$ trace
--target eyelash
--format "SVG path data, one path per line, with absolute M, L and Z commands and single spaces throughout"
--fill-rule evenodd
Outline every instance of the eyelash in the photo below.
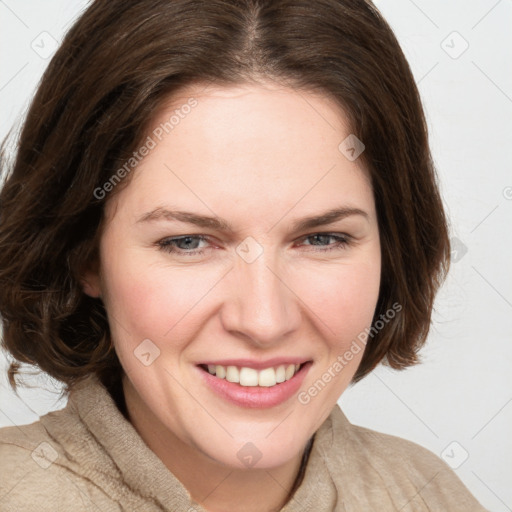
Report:
M 192 256 L 204 254 L 205 249 L 197 249 L 190 251 L 186 251 L 181 249 L 177 249 L 172 244 L 179 242 L 181 240 L 189 238 L 192 239 L 197 239 L 201 241 L 208 241 L 208 237 L 201 235 L 185 235 L 177 237 L 169 238 L 157 242 L 158 247 L 162 250 L 168 253 L 173 253 L 185 256 Z M 301 240 L 306 240 L 318 236 L 326 236 L 335 239 L 336 243 L 332 244 L 321 249 L 314 249 L 314 252 L 326 252 L 338 249 L 343 249 L 350 245 L 351 241 L 351 236 L 344 234 L 336 234 L 319 232 L 302 237 Z M 310 244 L 310 246 L 315 247 L 314 245 Z

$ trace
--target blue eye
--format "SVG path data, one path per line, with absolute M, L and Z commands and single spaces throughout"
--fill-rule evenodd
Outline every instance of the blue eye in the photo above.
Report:
M 202 242 L 209 243 L 208 237 L 201 235 L 185 235 L 177 237 L 167 238 L 157 242 L 157 246 L 162 250 L 168 253 L 172 253 L 182 256 L 194 256 L 203 254 L 206 249 L 212 249 L 208 246 L 199 247 Z M 301 244 L 305 246 L 312 246 L 314 252 L 324 252 L 338 249 L 342 249 L 350 245 L 350 236 L 343 234 L 317 233 L 302 238 L 301 241 L 310 241 L 311 243 Z
M 165 239 L 158 242 L 159 247 L 163 250 L 170 253 L 176 253 L 190 255 L 196 255 L 204 253 L 202 249 L 197 250 L 199 243 L 203 241 L 208 241 L 208 239 L 201 235 L 188 235 Z
M 302 240 L 314 240 L 314 242 L 306 245 L 310 245 L 316 247 L 321 247 L 314 250 L 321 251 L 321 252 L 330 250 L 343 248 L 349 245 L 350 241 L 348 235 L 344 235 L 324 233 L 318 233 L 306 236 Z M 329 240 L 334 240 L 334 243 L 329 243 L 328 244 Z

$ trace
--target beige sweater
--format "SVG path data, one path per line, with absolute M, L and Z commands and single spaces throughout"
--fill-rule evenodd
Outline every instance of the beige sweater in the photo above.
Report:
M 187 491 L 151 450 L 121 413 L 109 393 L 94 376 L 73 389 L 65 409 L 47 414 L 31 425 L 0 429 L 0 512 L 157 512 L 204 512 L 203 508 L 191 500 Z M 398 511 L 405 512 L 477 512 L 484 511 L 452 470 L 439 458 L 427 450 L 411 442 L 351 424 L 336 405 L 331 414 L 316 433 L 302 484 L 281 512 L 315 511 L 378 512 Z

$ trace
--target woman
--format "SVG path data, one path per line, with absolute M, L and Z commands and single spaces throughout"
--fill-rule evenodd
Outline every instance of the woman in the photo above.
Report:
M 449 265 L 447 227 L 430 155 L 422 107 L 412 75 L 392 31 L 372 5 L 363 1 L 137 1 L 94 1 L 69 32 L 45 73 L 27 117 L 15 159 L 0 196 L 0 311 L 4 328 L 3 345 L 18 362 L 34 364 L 64 383 L 70 394 L 67 407 L 26 427 L 1 429 L 2 505 L 7 510 L 325 511 L 338 510 L 484 510 L 444 462 L 416 444 L 349 424 L 336 402 L 348 385 L 365 377 L 381 360 L 397 370 L 413 364 L 428 333 L 433 301 Z M 19 365 L 8 370 L 13 388 Z

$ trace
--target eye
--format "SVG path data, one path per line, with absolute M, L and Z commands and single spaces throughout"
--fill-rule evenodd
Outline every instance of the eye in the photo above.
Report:
M 208 242 L 207 236 L 199 235 L 185 235 L 182 236 L 164 239 L 157 243 L 162 250 L 169 253 L 175 253 L 189 256 L 192 255 L 198 255 L 204 253 L 204 247 L 199 249 L 198 247 L 201 242 Z
M 157 246 L 163 251 L 181 256 L 194 256 L 204 254 L 205 250 L 211 249 L 209 238 L 203 235 L 184 235 L 177 237 L 166 238 L 157 242 Z M 350 245 L 351 239 L 349 235 L 338 233 L 317 233 L 300 238 L 300 240 L 310 242 L 301 244 L 307 246 L 313 246 L 315 252 L 323 252 L 345 248 Z M 200 247 L 203 242 L 208 245 Z
M 350 243 L 350 236 L 345 234 L 337 233 L 334 234 L 330 233 L 316 233 L 302 238 L 302 240 L 311 240 L 313 243 L 303 244 L 318 247 L 313 250 L 323 252 L 327 251 L 346 248 Z

